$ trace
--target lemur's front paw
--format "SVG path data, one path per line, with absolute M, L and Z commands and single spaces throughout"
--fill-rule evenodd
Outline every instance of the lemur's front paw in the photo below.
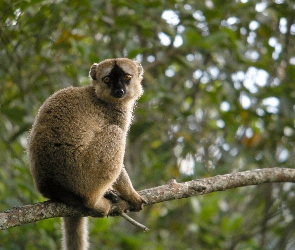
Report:
M 132 211 L 138 212 L 141 211 L 143 208 L 144 204 L 148 204 L 148 202 L 137 193 L 135 193 L 133 197 L 129 201 L 129 202 L 132 206 L 133 207 L 129 210 Z

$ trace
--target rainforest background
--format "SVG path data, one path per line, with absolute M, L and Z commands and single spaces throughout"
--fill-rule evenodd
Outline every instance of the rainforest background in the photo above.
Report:
M 84 86 L 89 84 L 88 72 L 92 63 L 115 57 L 126 57 L 140 60 L 145 70 L 143 85 L 145 92 L 139 101 L 135 113 L 135 118 L 129 134 L 125 163 L 137 190 L 163 185 L 173 177 L 179 182 L 234 172 L 269 167 L 281 167 L 294 168 L 295 164 L 295 83 L 295 5 L 293 0 L 240 0 L 230 1 L 208 0 L 137 0 L 133 1 L 121 0 L 104 1 L 90 0 L 5 0 L 0 2 L 0 199 L 0 211 L 45 200 L 35 190 L 29 171 L 29 165 L 25 150 L 29 131 L 39 108 L 46 98 L 59 89 L 71 86 Z M 253 186 L 191 198 L 161 203 L 147 207 L 140 213 L 130 215 L 151 229 L 149 233 L 143 233 L 121 218 L 90 219 L 91 249 L 242 249 L 295 249 L 295 201 L 295 184 L 286 183 Z M 60 219 L 56 218 L 8 229 L 0 232 L 0 249 L 60 249 Z

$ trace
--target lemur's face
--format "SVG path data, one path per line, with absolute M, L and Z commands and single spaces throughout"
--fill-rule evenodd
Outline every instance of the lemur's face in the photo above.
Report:
M 129 59 L 122 58 L 120 59 L 112 59 L 106 60 L 98 64 L 94 64 L 91 68 L 90 75 L 92 79 L 92 83 L 96 89 L 96 93 L 98 97 L 104 100 L 113 101 L 120 99 L 125 100 L 137 99 L 143 92 L 141 84 L 143 70 L 139 62 L 133 61 Z

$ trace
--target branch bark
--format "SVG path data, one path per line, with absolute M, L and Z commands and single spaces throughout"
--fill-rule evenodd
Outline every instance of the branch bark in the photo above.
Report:
M 175 179 L 170 180 L 167 184 L 152 188 L 139 191 L 139 194 L 149 203 L 146 205 L 151 205 L 156 203 L 206 194 L 219 191 L 252 185 L 258 185 L 263 183 L 280 182 L 295 182 L 295 169 L 281 168 L 267 168 L 263 169 L 259 169 L 216 176 L 208 178 L 194 180 L 182 183 L 177 183 Z M 12 227 L 34 222 L 45 219 L 57 217 L 84 216 L 103 217 L 100 213 L 86 211 L 60 203 L 50 201 L 47 201 L 35 204 L 12 208 L 12 209 L 0 213 L 0 230 L 3 230 Z M 118 215 L 121 211 L 125 211 L 131 209 L 130 205 L 124 200 L 112 205 L 111 214 Z

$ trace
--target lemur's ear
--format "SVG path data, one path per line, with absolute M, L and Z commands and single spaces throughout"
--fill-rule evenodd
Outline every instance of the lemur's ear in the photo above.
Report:
M 140 62 L 135 60 L 133 62 L 137 65 L 138 73 L 138 77 L 142 77 L 144 72 L 144 70 Z
M 90 76 L 92 80 L 97 80 L 96 74 L 97 72 L 97 65 L 99 64 L 95 63 L 91 66 L 89 73 L 89 77 Z

